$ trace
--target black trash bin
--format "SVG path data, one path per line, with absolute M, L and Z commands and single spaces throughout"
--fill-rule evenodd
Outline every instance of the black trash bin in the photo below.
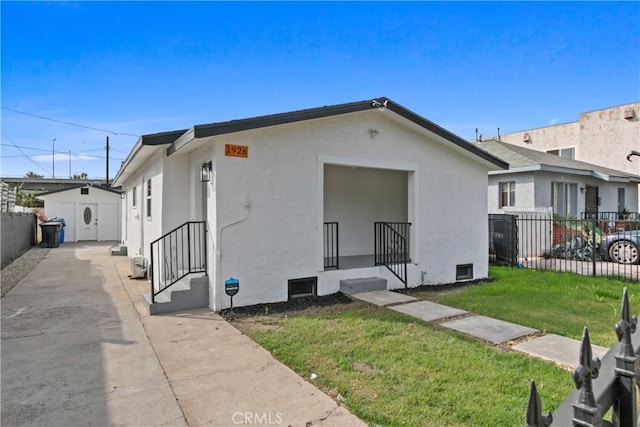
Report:
M 42 231 L 42 241 L 40 245 L 42 247 L 56 248 L 60 246 L 59 245 L 60 232 L 62 225 L 60 222 L 51 222 L 51 221 L 40 224 Z

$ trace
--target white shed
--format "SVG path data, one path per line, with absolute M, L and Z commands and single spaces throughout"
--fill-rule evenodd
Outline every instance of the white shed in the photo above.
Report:
M 96 186 L 89 186 L 84 185 L 75 187 L 38 194 L 36 197 L 44 201 L 44 212 L 48 218 L 63 218 L 66 224 L 64 235 L 64 242 L 87 241 L 116 241 L 120 239 L 121 233 L 121 199 L 120 192 Z

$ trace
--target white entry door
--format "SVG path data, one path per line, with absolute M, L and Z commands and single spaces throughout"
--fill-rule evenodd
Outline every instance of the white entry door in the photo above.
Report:
M 97 204 L 80 204 L 79 221 L 79 236 L 78 240 L 90 240 L 97 241 L 98 237 L 98 227 Z

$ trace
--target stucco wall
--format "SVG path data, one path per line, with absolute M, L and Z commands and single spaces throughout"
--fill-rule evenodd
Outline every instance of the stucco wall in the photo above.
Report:
M 320 295 L 338 291 L 339 282 L 334 279 L 323 280 L 322 227 L 324 216 L 324 182 L 325 164 L 335 164 L 400 171 L 411 176 L 408 180 L 407 219 L 413 223 L 413 253 L 415 266 L 409 279 L 411 285 L 417 285 L 423 277 L 426 283 L 446 283 L 455 281 L 456 264 L 473 263 L 475 278 L 487 277 L 487 167 L 460 154 L 448 143 L 443 144 L 434 137 L 427 138 L 388 118 L 389 113 L 374 110 L 363 114 L 342 116 L 228 135 L 215 139 L 216 153 L 223 153 L 225 143 L 249 146 L 249 158 L 238 158 L 219 155 L 216 161 L 217 215 L 218 267 L 214 299 L 215 308 L 228 307 L 229 300 L 223 293 L 221 284 L 224 279 L 232 276 L 241 280 L 240 291 L 234 298 L 234 304 L 242 305 L 287 300 L 287 279 L 317 276 Z M 379 131 L 373 137 L 370 128 Z
M 148 256 L 150 242 L 161 236 L 163 207 L 162 197 L 163 193 L 162 182 L 162 166 L 164 158 L 164 147 L 159 146 L 151 158 L 137 169 L 123 184 L 123 189 L 126 193 L 127 212 L 126 219 L 128 221 L 127 234 L 125 241 L 130 256 L 141 255 Z M 147 182 L 151 178 L 152 189 L 151 210 L 151 216 L 147 217 L 147 204 L 146 200 Z M 133 193 L 135 187 L 136 200 L 135 207 Z
M 640 103 L 632 103 L 594 111 L 581 113 L 578 121 L 564 124 L 520 131 L 501 135 L 501 141 L 541 151 L 546 151 L 550 149 L 575 147 L 575 159 L 636 175 L 640 175 L 640 160 L 636 157 L 633 162 L 626 161 L 626 156 L 633 150 L 640 151 Z M 525 143 L 522 138 L 527 132 L 532 140 Z M 639 205 L 629 205 L 629 210 L 638 210 Z M 633 118 L 624 118 L 629 111 L 633 111 Z
M 402 171 L 332 165 L 325 165 L 324 174 L 324 222 L 339 222 L 340 252 L 341 256 L 373 254 L 374 245 L 373 224 L 378 221 L 395 222 L 407 222 L 408 172 Z
M 515 194 L 515 207 L 522 208 L 528 208 L 541 205 L 536 204 L 536 195 L 532 173 L 516 173 L 518 174 L 492 175 L 489 176 L 488 185 L 488 209 L 489 213 L 497 213 L 501 211 L 500 202 L 500 183 L 515 182 L 516 187 Z
M 551 190 L 553 182 L 576 183 L 578 188 L 577 207 L 578 215 L 585 211 L 585 194 L 579 189 L 588 186 L 598 187 L 600 200 L 599 211 L 604 212 L 616 212 L 618 208 L 618 188 L 625 188 L 626 206 L 637 206 L 638 200 L 637 184 L 627 183 L 609 182 L 590 177 L 577 175 L 546 172 L 533 172 L 529 173 L 507 174 L 490 175 L 489 179 L 488 194 L 489 211 L 493 213 L 499 212 L 499 182 L 516 181 L 516 208 L 543 208 L 552 206 Z

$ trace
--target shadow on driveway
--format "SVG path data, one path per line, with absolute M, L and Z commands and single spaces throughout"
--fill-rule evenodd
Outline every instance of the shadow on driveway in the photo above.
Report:
M 143 328 L 110 258 L 109 249 L 111 243 L 66 243 L 53 250 L 2 299 L 2 362 L 2 425 L 78 426 L 83 425 L 186 425 L 184 418 L 148 340 Z

